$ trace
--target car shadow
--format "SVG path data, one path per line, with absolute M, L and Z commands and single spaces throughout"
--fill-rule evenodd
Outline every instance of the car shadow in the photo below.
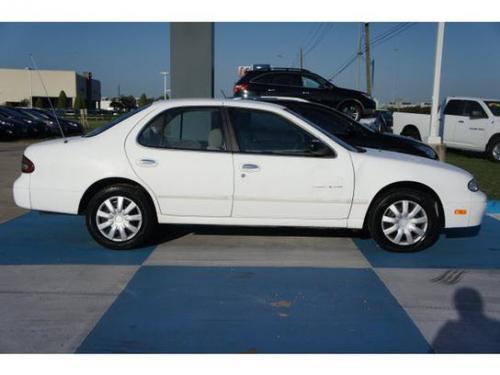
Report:
M 433 349 L 437 353 L 500 353 L 500 321 L 495 320 L 488 317 L 484 314 L 484 305 L 483 300 L 479 292 L 472 288 L 468 288 L 464 287 L 457 290 L 454 296 L 454 304 L 459 316 L 459 320 L 451 320 L 445 323 L 440 329 L 432 344 Z
M 344 238 L 344 237 L 365 239 L 369 238 L 368 234 L 361 230 L 336 229 L 326 228 L 277 227 L 261 227 L 239 226 L 203 225 L 194 225 L 160 224 L 158 226 L 149 242 L 150 245 L 157 245 L 175 240 L 189 234 L 202 235 L 242 236 L 293 237 L 337 237 Z

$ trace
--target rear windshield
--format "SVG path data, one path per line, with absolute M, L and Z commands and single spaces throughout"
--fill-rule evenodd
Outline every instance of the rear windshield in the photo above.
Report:
M 148 104 L 148 105 L 132 110 L 121 115 L 107 123 L 98 127 L 83 135 L 83 137 L 92 137 L 100 134 L 113 127 L 128 118 L 142 111 L 150 106 L 152 104 Z

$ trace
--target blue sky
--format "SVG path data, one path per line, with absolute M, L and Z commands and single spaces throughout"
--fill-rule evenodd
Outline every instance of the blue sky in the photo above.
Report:
M 40 68 L 92 71 L 94 76 L 102 81 L 102 95 L 114 97 L 120 84 L 122 94 L 160 96 L 163 85 L 159 71 L 169 70 L 169 23 L 0 23 L 0 68 L 23 68 L 29 65 L 29 53 L 33 53 Z M 232 86 L 237 79 L 237 66 L 258 63 L 268 63 L 278 66 L 289 66 L 297 61 L 298 48 L 310 46 L 315 35 L 323 34 L 323 38 L 305 57 L 305 67 L 327 78 L 355 52 L 361 23 L 326 23 L 321 30 L 318 23 L 215 23 L 215 91 L 219 97 L 221 88 L 227 94 L 231 94 Z M 500 23 L 446 23 L 441 95 L 464 95 L 500 98 Z M 374 95 L 383 102 L 397 98 L 415 101 L 429 101 L 431 96 L 436 23 L 419 23 L 373 49 L 372 56 L 375 61 Z M 353 88 L 357 85 L 357 64 L 354 63 L 333 81 L 336 85 Z M 371 23 L 372 39 L 394 27 L 396 23 Z M 364 69 L 361 65 L 361 89 L 365 90 Z

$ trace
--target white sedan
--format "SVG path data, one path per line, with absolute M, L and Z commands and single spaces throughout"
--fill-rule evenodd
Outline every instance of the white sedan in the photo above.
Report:
M 54 140 L 28 146 L 23 157 L 21 176 L 14 183 L 14 195 L 17 205 L 30 209 L 71 214 L 85 214 L 89 231 L 97 242 L 112 249 L 127 249 L 139 246 L 148 240 L 158 223 L 264 226 L 287 226 L 366 229 L 382 248 L 393 251 L 414 251 L 424 249 L 435 242 L 443 228 L 476 227 L 480 225 L 486 204 L 486 197 L 479 189 L 472 175 L 463 170 L 438 161 L 394 152 L 358 148 L 347 144 L 313 123 L 279 105 L 252 101 L 191 99 L 159 102 L 130 113 L 81 137 Z

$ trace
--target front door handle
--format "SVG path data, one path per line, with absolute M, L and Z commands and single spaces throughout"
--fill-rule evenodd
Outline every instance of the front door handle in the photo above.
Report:
M 139 159 L 137 162 L 138 165 L 144 167 L 155 167 L 158 163 L 155 159 L 147 158 L 141 158 L 143 159 Z
M 260 170 L 260 167 L 258 165 L 254 164 L 247 163 L 249 164 L 243 164 L 241 167 L 241 169 L 248 172 L 252 172 Z
M 459 120 L 458 123 L 462 123 L 463 125 L 464 121 L 463 120 Z
M 277 89 L 270 88 L 266 90 L 269 92 L 275 92 L 276 90 Z
M 302 94 L 304 95 L 308 95 L 311 93 L 308 91 L 302 91 Z

